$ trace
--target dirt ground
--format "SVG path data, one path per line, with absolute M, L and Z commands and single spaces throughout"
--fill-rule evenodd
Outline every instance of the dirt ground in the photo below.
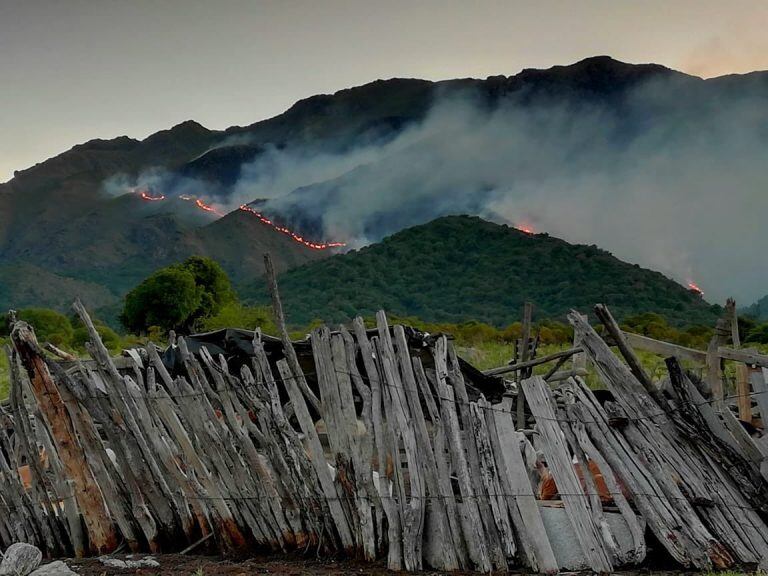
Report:
M 81 576 L 152 575 L 175 576 L 246 576 L 268 574 L 298 576 L 318 575 L 325 576 L 350 576 L 355 575 L 390 576 L 394 573 L 387 570 L 385 562 L 371 563 L 350 560 L 338 561 L 330 559 L 309 559 L 303 556 L 259 557 L 237 560 L 206 556 L 157 555 L 152 557 L 160 563 L 160 567 L 152 568 L 135 568 L 121 569 L 106 566 L 97 559 L 73 560 L 66 563 Z M 643 570 L 621 572 L 621 576 L 683 576 L 691 573 L 680 571 L 654 571 Z M 145 555 L 117 555 L 112 558 L 135 560 L 141 558 Z M 438 575 L 443 573 L 431 571 L 420 572 L 422 576 Z M 462 573 L 454 572 L 450 576 L 468 576 L 476 573 Z
M 75 571 L 82 576 L 144 575 L 183 576 L 245 576 L 269 574 L 298 576 L 313 575 L 335 576 L 384 575 L 390 576 L 394 573 L 387 570 L 386 563 L 371 563 L 346 560 L 337 562 L 329 559 L 309 559 L 305 557 L 260 557 L 236 560 L 207 556 L 158 555 L 152 557 L 160 563 L 159 568 L 135 568 L 121 569 L 106 566 L 97 559 L 71 560 L 66 563 Z M 113 558 L 137 560 L 146 555 L 137 555 L 131 556 L 117 555 Z M 436 575 L 441 573 L 435 572 L 423 572 L 422 575 Z

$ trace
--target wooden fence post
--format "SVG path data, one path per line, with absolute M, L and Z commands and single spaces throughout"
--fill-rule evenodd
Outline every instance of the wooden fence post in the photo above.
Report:
M 29 378 L 31 386 L 41 411 L 47 421 L 68 477 L 73 480 L 75 496 L 84 518 L 92 548 L 101 553 L 112 552 L 118 545 L 117 533 L 106 504 L 83 451 L 79 444 L 74 428 L 61 395 L 50 373 L 32 328 L 24 322 L 17 322 L 12 331 L 11 338 Z

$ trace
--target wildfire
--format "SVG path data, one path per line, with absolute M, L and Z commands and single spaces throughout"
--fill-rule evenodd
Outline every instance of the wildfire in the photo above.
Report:
M 687 285 L 689 289 L 690 290 L 698 294 L 699 295 L 703 296 L 704 294 L 703 290 L 695 283 L 693 281 L 689 281 Z
M 536 233 L 534 229 L 531 225 L 525 224 L 521 224 L 517 226 L 516 225 L 516 229 L 524 233 L 529 235 L 533 235 Z
M 195 199 L 196 206 L 202 210 L 215 214 L 219 216 L 223 216 L 223 214 L 217 210 L 212 206 L 207 204 L 199 199 Z
M 165 200 L 166 197 L 162 194 L 156 195 L 151 194 L 148 190 L 144 190 L 139 191 L 140 198 L 146 201 L 160 201 Z
M 270 220 L 254 209 L 246 205 L 242 205 L 239 209 L 258 218 L 261 222 L 286 235 L 295 241 L 309 248 L 316 250 L 344 247 L 347 243 L 339 242 L 315 242 L 305 239 L 300 235 L 286 227 L 277 224 Z M 185 201 L 194 203 L 196 207 L 203 211 L 219 216 L 223 216 L 224 214 L 208 203 L 197 197 L 188 195 L 179 195 L 178 199 Z M 152 202 L 165 200 L 166 196 L 162 194 L 153 194 L 147 190 L 133 190 L 138 193 L 141 199 Z
M 180 195 L 178 198 L 185 201 L 193 202 L 199 209 L 220 216 L 225 215 L 211 205 L 196 197 L 185 195 Z M 155 195 L 147 190 L 138 191 L 140 198 L 146 201 L 152 201 L 152 202 L 165 200 L 166 196 L 162 194 Z
M 275 223 L 254 209 L 246 205 L 241 205 L 239 209 L 258 218 L 263 223 L 270 226 L 276 230 L 291 237 L 295 241 L 315 250 L 322 250 L 332 248 L 344 247 L 346 244 L 342 242 L 337 242 L 319 243 L 310 241 L 303 238 L 303 237 L 284 226 L 281 226 Z

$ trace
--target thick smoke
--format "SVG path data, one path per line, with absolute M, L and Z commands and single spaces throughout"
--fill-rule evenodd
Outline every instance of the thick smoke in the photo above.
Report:
M 570 99 L 567 104 L 524 106 L 511 102 L 493 107 L 472 96 L 439 100 L 425 120 L 383 144 L 362 146 L 343 153 L 269 149 L 242 168 L 238 183 L 227 191 L 180 179 L 181 185 L 232 209 L 256 199 L 268 199 L 263 210 L 317 238 L 347 241 L 356 247 L 442 215 L 468 213 L 554 235 L 572 242 L 600 245 L 622 259 L 664 272 L 682 283 L 696 281 L 711 302 L 734 296 L 745 305 L 768 292 L 768 269 L 764 264 L 768 182 L 768 110 L 765 100 L 757 101 L 728 92 L 721 97 L 665 81 L 648 84 L 606 106 Z
M 470 98 L 445 100 L 436 105 L 426 120 L 385 145 L 360 149 L 348 154 L 302 158 L 292 153 L 271 161 L 275 169 L 265 181 L 257 165 L 245 170 L 237 188 L 239 198 L 272 197 L 266 208 L 300 222 L 317 222 L 327 238 L 342 238 L 357 246 L 444 214 L 472 213 L 499 221 L 528 226 L 574 242 L 596 244 L 623 259 L 664 272 L 681 282 L 696 281 L 714 302 L 732 294 L 745 304 L 768 292 L 768 269 L 764 266 L 766 218 L 768 211 L 767 127 L 765 102 L 728 98 L 686 103 L 672 86 L 655 83 L 637 90 L 617 108 L 582 104 L 523 107 L 511 105 L 489 109 Z

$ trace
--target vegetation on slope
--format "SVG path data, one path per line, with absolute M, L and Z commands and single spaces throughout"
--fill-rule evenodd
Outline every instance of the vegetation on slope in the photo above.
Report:
M 713 324 L 721 308 L 707 304 L 700 295 L 683 287 L 659 273 L 623 262 L 596 246 L 574 245 L 545 234 L 531 235 L 510 227 L 491 223 L 476 217 L 450 216 L 402 231 L 368 247 L 290 270 L 280 276 L 281 291 L 290 321 L 301 325 L 317 318 L 333 322 L 344 321 L 357 314 L 370 315 L 381 308 L 395 314 L 439 322 L 481 321 L 496 326 L 505 326 L 517 320 L 524 302 L 531 299 L 540 317 L 562 319 L 571 308 L 587 311 L 598 301 L 607 304 L 618 318 L 644 312 L 656 312 L 667 318 L 672 325 Z M 258 301 L 267 301 L 265 287 L 253 286 L 253 294 Z

